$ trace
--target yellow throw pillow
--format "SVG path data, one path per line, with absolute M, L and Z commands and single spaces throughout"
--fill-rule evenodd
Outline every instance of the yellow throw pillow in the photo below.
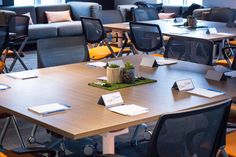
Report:
M 70 11 L 68 10 L 66 11 L 45 11 L 46 16 L 48 21 L 48 23 L 63 22 L 72 21 L 70 14 Z

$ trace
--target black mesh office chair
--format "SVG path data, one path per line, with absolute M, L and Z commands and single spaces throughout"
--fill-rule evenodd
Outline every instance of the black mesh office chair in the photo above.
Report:
M 186 61 L 202 64 L 208 65 L 212 65 L 213 63 L 213 42 L 208 40 L 202 39 L 198 39 L 183 37 L 171 37 L 168 42 L 166 48 L 164 55 L 164 57 L 169 58 L 171 58 Z
M 9 68 L 8 71 L 11 72 L 17 60 L 19 60 L 19 61 L 25 70 L 28 70 L 27 66 L 25 64 L 21 58 L 22 57 L 24 57 L 23 50 L 28 40 L 28 32 L 29 18 L 28 16 L 20 15 L 12 15 L 9 20 L 9 24 L 8 22 L 9 28 L 9 42 L 10 50 L 12 50 L 12 54 L 8 54 L 8 56 L 15 58 L 14 59 Z M 18 46 L 20 45 L 19 49 L 17 49 L 17 45 Z
M 62 38 L 57 38 L 41 39 L 37 41 L 37 50 L 38 68 L 42 68 L 56 66 L 68 64 L 77 63 L 87 61 L 89 61 L 89 58 L 88 51 L 84 37 L 60 37 Z
M 140 23 L 136 22 L 130 22 L 130 28 L 131 36 L 131 40 L 137 50 L 148 54 L 149 53 L 154 51 L 161 50 L 161 54 L 164 49 L 164 45 L 163 36 L 160 28 L 159 25 L 149 24 Z
M 159 19 L 158 12 L 155 8 L 134 8 L 133 10 L 132 8 L 133 19 L 135 22 L 140 21 L 156 20 L 158 20 Z
M 5 65 L 6 55 L 8 51 L 8 39 L 9 31 L 7 26 L 0 26 L 0 73 L 2 73 L 4 69 Z
M 21 143 L 22 147 L 25 147 L 23 140 L 21 136 L 20 131 L 18 127 L 16 118 L 13 116 L 9 114 L 2 112 L 0 112 L 0 119 L 6 119 L 3 127 L 1 131 L 0 138 L 0 146 L 2 146 L 3 140 L 5 136 L 7 129 L 8 129 L 11 122 L 12 121 L 14 126 L 16 130 L 16 132 Z M 8 50 L 8 36 L 9 32 L 8 31 L 8 26 L 0 26 L 0 62 L 1 72 L 3 71 L 5 63 L 6 54 Z
M 209 21 L 222 22 L 226 23 L 233 22 L 234 18 L 234 13 L 232 9 L 228 8 L 212 8 L 210 11 L 209 16 L 208 14 L 208 19 Z
M 205 107 L 184 111 L 175 113 L 171 113 L 161 116 L 154 130 L 146 157 L 215 157 L 219 149 L 223 149 L 225 137 L 226 127 L 228 116 L 230 110 L 231 100 L 227 100 Z M 104 157 L 114 157 L 111 155 L 101 155 Z

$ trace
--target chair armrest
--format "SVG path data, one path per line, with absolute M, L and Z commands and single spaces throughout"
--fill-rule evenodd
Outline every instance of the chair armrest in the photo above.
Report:
M 21 148 L 16 148 L 12 150 L 13 152 L 19 154 L 34 153 L 46 153 L 50 156 L 48 157 L 55 157 L 56 153 L 54 150 L 46 148 L 35 147 L 29 148 L 25 148 L 19 147 Z

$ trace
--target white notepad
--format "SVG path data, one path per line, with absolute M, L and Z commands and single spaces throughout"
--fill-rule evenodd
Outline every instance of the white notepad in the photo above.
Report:
M 23 79 L 21 80 L 36 78 L 38 77 L 38 75 L 33 73 L 27 72 L 18 72 L 14 73 L 11 73 L 7 74 L 7 76 L 15 79 Z
M 51 103 L 53 104 L 38 105 L 40 106 L 29 107 L 28 110 L 29 110 L 36 113 L 41 115 L 45 115 L 57 112 L 60 112 L 70 109 L 71 107 L 67 105 L 56 103 Z
M 107 63 L 99 61 L 95 62 L 91 62 L 87 63 L 88 65 L 98 67 L 106 67 L 107 65 Z
M 170 59 L 158 59 L 156 60 L 158 65 L 168 65 L 175 64 L 179 61 L 171 59 Z
M 195 88 L 195 89 L 187 91 L 187 92 L 192 94 L 201 96 L 209 98 L 212 98 L 218 96 L 225 94 L 224 93 L 219 91 L 215 91 L 207 89 L 199 88 Z
M 133 104 L 127 105 L 123 104 L 125 105 L 114 106 L 116 107 L 110 107 L 109 110 L 110 110 L 117 113 L 124 115 L 132 116 L 141 114 L 146 113 L 148 112 L 148 108 L 143 107 Z

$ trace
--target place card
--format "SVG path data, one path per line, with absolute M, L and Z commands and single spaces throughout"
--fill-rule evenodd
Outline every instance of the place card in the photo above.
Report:
M 153 57 L 143 57 L 141 62 L 140 65 L 143 66 L 154 68 L 152 67 L 158 67 L 158 64 L 155 58 Z
M 215 29 L 217 28 L 208 28 L 206 32 L 206 34 L 214 34 L 219 32 Z
M 211 98 L 222 95 L 225 93 L 223 92 L 218 90 L 212 89 L 195 88 L 195 89 L 187 91 L 188 93 L 196 95 L 205 97 L 210 98 Z
M 115 64 L 122 68 L 126 67 L 125 66 L 124 62 L 122 61 L 124 60 L 112 60 L 114 61 L 109 61 L 108 64 L 109 67 L 111 64 Z
M 226 75 L 225 77 L 224 72 L 220 72 L 213 70 L 208 70 L 205 76 L 206 79 L 217 81 L 221 81 L 226 80 Z
M 103 105 L 104 105 L 109 108 L 110 107 L 123 104 L 124 102 L 122 97 L 120 93 L 121 92 L 114 92 L 116 93 L 105 94 L 107 95 L 102 95 L 99 99 L 98 104 Z
M 230 72 L 225 72 L 224 75 L 231 78 L 235 78 L 236 76 L 236 71 L 228 71 Z
M 179 91 L 184 91 L 191 90 L 195 88 L 193 83 L 192 80 L 193 79 L 187 79 L 183 80 L 180 80 L 175 82 L 172 88 L 173 88 Z
M 29 79 L 38 78 L 38 75 L 30 72 L 29 71 L 25 71 L 23 72 L 18 72 L 12 73 L 8 73 L 6 76 L 16 79 L 19 79 L 24 80 Z
M 182 23 L 183 22 L 183 18 L 181 17 L 177 17 L 174 19 L 174 23 Z

